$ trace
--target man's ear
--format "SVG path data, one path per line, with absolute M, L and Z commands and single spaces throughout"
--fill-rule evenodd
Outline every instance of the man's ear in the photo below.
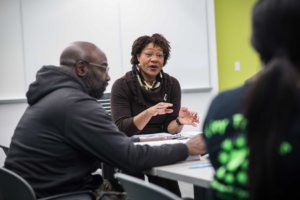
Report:
M 81 77 L 85 76 L 88 72 L 88 68 L 84 63 L 80 62 L 78 62 L 75 67 L 75 71 L 78 76 Z

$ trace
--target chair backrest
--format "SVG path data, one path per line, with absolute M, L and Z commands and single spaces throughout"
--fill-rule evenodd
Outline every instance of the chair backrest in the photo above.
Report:
M 5 146 L 1 145 L 0 146 L 3 150 L 5 154 L 6 155 L 7 155 L 9 148 Z
M 32 188 L 31 187 L 22 177 L 15 173 L 9 170 L 2 167 L 0 169 L 0 199 L 3 200 L 35 200 L 35 194 Z
M 104 93 L 102 97 L 100 97 L 102 98 L 97 101 L 100 102 L 102 106 L 107 112 L 110 116 L 111 114 L 111 98 L 110 100 L 111 94 L 109 93 Z
M 1 167 L 0 170 L 0 200 L 37 200 L 35 196 L 35 194 L 31 186 L 22 177 L 8 169 Z M 46 197 L 39 199 L 40 200 L 96 200 L 96 198 L 92 191 L 86 190 L 82 191 L 79 191 L 60 194 L 55 195 Z
M 144 181 L 135 177 L 121 173 L 116 173 L 115 176 L 120 182 L 124 189 L 127 194 L 128 198 L 131 200 L 152 200 L 156 199 L 163 200 L 182 200 L 179 197 L 167 190 L 161 187 L 151 183 L 147 182 Z

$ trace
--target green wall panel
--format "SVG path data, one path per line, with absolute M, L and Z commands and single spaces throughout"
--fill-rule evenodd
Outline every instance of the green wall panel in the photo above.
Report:
M 215 0 L 215 9 L 216 29 L 217 51 L 218 71 L 219 87 L 220 91 L 238 86 L 244 83 L 249 78 L 261 69 L 258 55 L 251 46 L 251 13 L 255 0 Z M 239 70 L 236 70 L 236 65 L 238 69 L 238 64 L 240 65 Z

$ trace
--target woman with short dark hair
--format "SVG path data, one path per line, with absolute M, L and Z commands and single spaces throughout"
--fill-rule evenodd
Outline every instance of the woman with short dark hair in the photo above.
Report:
M 145 35 L 140 37 L 135 40 L 132 46 L 131 58 L 132 70 L 127 73 L 113 84 L 111 94 L 111 103 L 112 117 L 119 129 L 124 132 L 129 136 L 144 134 L 148 134 L 165 132 L 173 134 L 178 133 L 182 130 L 183 125 L 191 125 L 196 126 L 199 122 L 199 118 L 196 112 L 193 112 L 184 107 L 181 108 L 181 88 L 177 79 L 164 72 L 163 68 L 166 64 L 170 56 L 170 46 L 169 41 L 159 34 L 154 34 L 150 36 Z M 150 181 L 160 185 L 170 190 L 180 196 L 180 191 L 177 182 L 152 176 L 148 176 Z

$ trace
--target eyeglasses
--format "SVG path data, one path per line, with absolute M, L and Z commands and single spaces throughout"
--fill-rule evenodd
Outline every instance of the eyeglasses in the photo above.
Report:
M 90 62 L 89 62 L 85 60 L 81 60 L 83 59 L 76 61 L 78 62 L 83 62 L 87 64 L 88 65 L 97 67 L 103 69 L 107 74 L 109 71 L 109 67 L 107 65 L 103 66 L 105 65 L 100 65 Z

